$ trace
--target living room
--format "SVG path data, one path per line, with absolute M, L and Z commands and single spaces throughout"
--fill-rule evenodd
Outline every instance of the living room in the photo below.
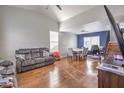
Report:
M 0 72 L 1 84 L 5 83 L 4 86 L 0 85 L 0 87 L 5 87 L 28 88 L 87 88 L 110 87 L 106 85 L 100 86 L 99 82 L 101 82 L 97 76 L 99 72 L 98 71 L 102 68 L 98 67 L 102 59 L 106 57 L 107 53 L 106 53 L 108 45 L 117 43 L 116 36 L 110 24 L 105 10 L 105 6 L 101 5 L 0 5 L 0 46 L 1 44 L 0 51 L 0 68 L 1 66 Z M 124 6 L 116 5 L 118 6 L 111 5 L 107 5 L 108 8 L 118 23 L 119 27 L 123 30 L 124 24 L 123 15 L 124 17 Z M 14 66 L 10 67 L 15 69 L 14 76 L 14 84 L 11 76 L 3 81 L 2 80 L 3 76 L 12 73 L 11 70 L 5 71 L 3 67 L 3 65 L 7 66 L 8 64 Z M 124 87 L 123 84 L 118 83 L 121 85 L 115 87 Z M 111 51 L 113 52 L 117 49 L 115 48 Z M 7 85 L 6 82 L 8 80 L 10 81 Z M 111 48 L 115 46 L 114 44 Z

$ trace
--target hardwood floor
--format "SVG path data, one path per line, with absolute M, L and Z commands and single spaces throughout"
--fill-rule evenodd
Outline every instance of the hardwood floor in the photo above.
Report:
M 73 61 L 65 59 L 63 59 L 60 61 L 56 62 L 52 65 L 51 65 L 44 67 L 43 67 L 33 70 L 18 74 L 17 77 L 18 83 L 18 87 L 29 88 L 91 88 L 98 87 L 97 80 L 97 72 L 96 67 L 99 61 L 88 58 L 86 61 Z

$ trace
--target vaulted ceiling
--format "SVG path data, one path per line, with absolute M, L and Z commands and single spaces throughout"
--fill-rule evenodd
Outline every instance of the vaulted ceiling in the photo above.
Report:
M 57 5 L 17 5 L 13 7 L 25 8 L 23 9 L 26 9 L 36 11 L 44 14 L 60 22 L 68 19 L 75 16 L 80 14 L 81 13 L 85 12 L 97 6 L 93 5 L 60 5 L 60 6 L 62 9 L 62 11 L 59 10 L 56 6 Z
M 17 5 L 13 5 L 13 7 L 23 8 L 24 9 L 34 11 L 45 15 L 59 22 L 60 22 L 60 24 L 59 31 L 75 33 L 84 33 L 100 31 L 107 30 L 111 29 L 109 25 L 109 22 L 103 6 L 101 5 L 61 5 L 59 6 L 63 9 L 61 10 L 58 9 L 56 5 Z M 124 6 L 117 5 L 115 6 L 110 5 L 108 6 L 112 13 L 115 18 L 116 16 L 116 20 L 119 22 L 123 22 L 124 20 Z

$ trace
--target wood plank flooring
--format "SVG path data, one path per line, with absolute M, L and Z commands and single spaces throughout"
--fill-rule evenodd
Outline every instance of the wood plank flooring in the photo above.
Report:
M 53 65 L 51 65 L 43 67 L 29 71 L 23 73 L 17 74 L 18 87 L 27 88 L 96 88 L 98 84 L 97 83 L 97 71 L 96 67 L 98 64 L 98 62 L 99 61 L 88 58 L 87 60 L 83 61 L 73 61 L 71 60 L 63 59 L 60 61 L 55 62 Z

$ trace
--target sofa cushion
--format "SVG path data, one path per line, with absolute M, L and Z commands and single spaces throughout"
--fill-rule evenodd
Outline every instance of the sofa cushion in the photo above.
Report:
M 15 72 L 15 68 L 12 66 L 7 66 L 9 67 L 5 67 L 2 71 L 1 69 L 0 74 L 5 76 L 9 75 L 13 75 Z
M 32 47 L 31 52 L 34 53 L 40 52 L 40 49 L 38 48 L 33 48 Z
M 40 57 L 40 53 L 32 53 L 32 58 L 39 58 Z
M 49 52 L 44 50 L 43 53 L 43 57 L 49 57 L 50 53 L 49 55 Z
M 45 62 L 45 58 L 35 58 L 35 62 L 38 63 L 40 63 Z
M 31 49 L 18 49 L 20 50 L 16 50 L 16 54 L 24 54 L 32 52 L 29 50 Z
M 40 56 L 43 57 L 43 48 L 39 48 Z
M 27 60 L 32 58 L 31 52 L 30 54 L 25 54 L 25 59 Z
M 31 65 L 36 64 L 35 60 L 31 59 L 27 60 L 25 60 L 22 64 L 22 66 L 27 66 Z
M 47 57 L 44 57 L 46 62 L 47 61 L 53 60 L 55 59 L 51 56 Z

